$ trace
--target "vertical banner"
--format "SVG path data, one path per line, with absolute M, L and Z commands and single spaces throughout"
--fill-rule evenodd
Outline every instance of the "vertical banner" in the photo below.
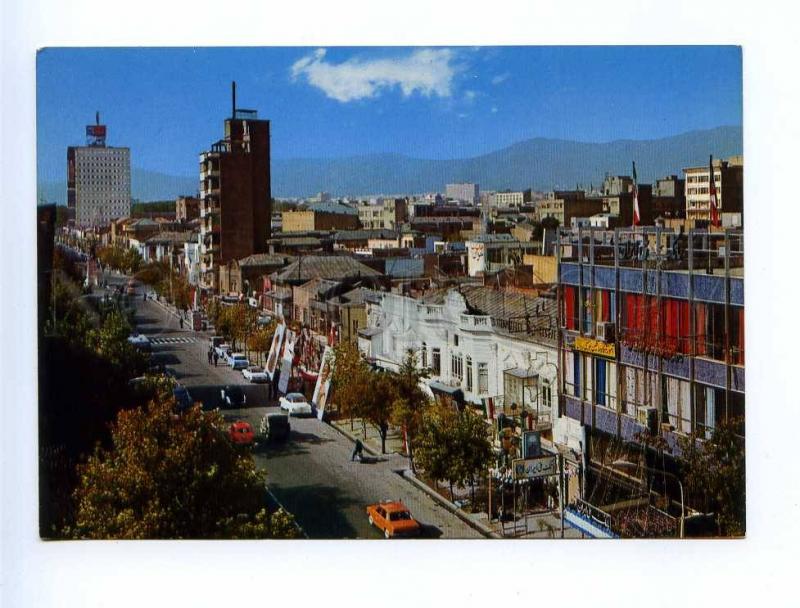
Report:
M 285 329 L 285 325 L 281 323 L 276 328 L 271 345 L 267 360 L 266 369 L 268 375 L 271 380 L 273 379 L 278 362 L 280 350 Z
M 317 415 L 318 419 L 322 420 L 330 386 L 334 355 L 331 347 L 326 346 L 323 354 L 312 400 L 312 404 L 317 408 Z
M 289 379 L 291 375 L 292 365 L 294 354 L 296 335 L 293 330 L 287 328 L 284 342 L 283 357 L 281 361 L 281 371 L 279 379 L 278 388 L 279 392 L 286 394 L 288 387 Z

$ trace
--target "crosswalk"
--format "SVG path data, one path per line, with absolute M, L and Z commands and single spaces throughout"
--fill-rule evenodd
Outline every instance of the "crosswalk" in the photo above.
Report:
M 196 342 L 196 339 L 192 337 L 151 337 L 150 340 L 151 344 L 155 345 L 164 344 L 188 344 Z

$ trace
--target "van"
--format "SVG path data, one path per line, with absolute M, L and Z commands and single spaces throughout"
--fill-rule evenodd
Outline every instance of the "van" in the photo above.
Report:
M 260 428 L 260 437 L 266 441 L 284 441 L 288 439 L 290 432 L 289 416 L 285 414 L 273 413 L 275 414 L 267 414 L 262 418 Z

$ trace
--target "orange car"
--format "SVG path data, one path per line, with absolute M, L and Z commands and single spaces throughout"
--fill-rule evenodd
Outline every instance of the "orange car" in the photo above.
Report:
M 241 445 L 253 445 L 255 435 L 252 427 L 249 423 L 242 421 L 237 421 L 232 424 L 229 431 L 230 439 L 235 443 Z
M 407 536 L 418 535 L 421 530 L 421 525 L 412 517 L 410 512 L 401 501 L 387 501 L 376 504 L 370 505 L 366 509 L 369 519 L 369 523 L 383 531 L 386 539 L 401 536 Z

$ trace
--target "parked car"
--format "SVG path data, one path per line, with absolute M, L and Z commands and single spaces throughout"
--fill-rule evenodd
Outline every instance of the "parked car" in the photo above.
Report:
M 249 367 L 249 362 L 244 353 L 231 353 L 227 358 L 228 364 L 231 368 L 235 370 L 240 369 L 244 369 Z
M 300 393 L 288 393 L 287 395 L 280 397 L 280 408 L 287 411 L 289 415 L 309 415 L 313 412 L 311 406 L 306 400 L 305 396 Z
M 260 437 L 266 441 L 284 441 L 288 439 L 290 434 L 290 424 L 288 415 L 284 414 L 272 413 L 274 414 L 265 414 L 260 423 Z
M 408 508 L 401 501 L 383 501 L 377 504 L 369 505 L 366 509 L 370 525 L 375 525 L 378 529 L 383 531 L 386 538 L 392 538 L 406 536 L 417 536 L 421 531 L 421 526 L 412 516 Z
M 241 421 L 237 421 L 230 425 L 229 435 L 232 442 L 239 445 L 252 445 L 254 442 L 255 434 L 251 425 L 247 422 Z
M 223 343 L 216 347 L 215 346 L 215 350 L 219 357 L 225 360 L 227 359 L 227 354 L 231 349 L 231 344 Z
M 139 333 L 140 334 L 134 334 L 128 337 L 128 342 L 144 352 L 152 352 L 152 346 L 150 341 L 148 337 L 144 335 Z
M 221 389 L 221 399 L 224 407 L 229 408 L 239 408 L 245 405 L 246 401 L 246 397 L 242 389 L 237 386 L 226 386 Z
M 173 395 L 176 401 L 177 406 L 176 408 L 178 412 L 182 412 L 190 408 L 194 402 L 188 390 L 183 385 L 178 385 L 173 390 Z
M 269 381 L 269 377 L 263 368 L 259 366 L 250 366 L 242 370 L 243 377 L 252 383 L 265 383 Z

